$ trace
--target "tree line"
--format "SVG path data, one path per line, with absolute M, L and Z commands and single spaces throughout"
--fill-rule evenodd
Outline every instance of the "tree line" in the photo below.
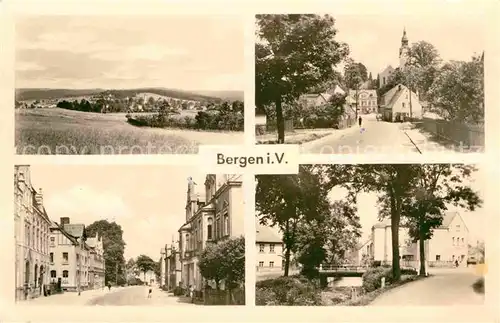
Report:
M 432 238 L 433 230 L 441 225 L 445 213 L 451 205 L 468 210 L 474 210 L 482 205 L 482 198 L 466 183 L 476 170 L 473 166 L 458 164 L 385 164 L 383 165 L 301 165 L 298 175 L 257 175 L 256 206 L 261 224 L 277 226 L 283 234 L 285 268 L 284 275 L 288 276 L 292 255 L 302 266 L 303 274 L 310 277 L 318 274 L 317 269 L 321 263 L 340 264 L 347 259 L 348 251 L 354 248 L 361 234 L 359 218 L 356 207 L 358 193 L 370 192 L 378 194 L 379 219 L 391 219 L 392 269 L 393 281 L 399 281 L 401 277 L 399 246 L 399 230 L 401 226 L 407 227 L 413 242 L 418 242 L 420 247 L 420 275 L 425 275 L 425 263 L 424 242 Z M 334 187 L 341 187 L 347 190 L 347 196 L 343 200 L 332 201 L 328 195 Z

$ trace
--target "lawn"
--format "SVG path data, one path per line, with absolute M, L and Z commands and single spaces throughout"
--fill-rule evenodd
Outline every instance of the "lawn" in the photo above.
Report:
M 16 129 L 15 137 L 17 154 L 79 154 L 83 155 L 94 154 L 191 154 L 198 153 L 198 144 L 238 144 L 243 143 L 243 134 L 210 133 L 181 130 L 138 128 L 127 123 L 124 113 L 103 114 L 74 111 L 56 108 L 50 109 L 16 110 Z

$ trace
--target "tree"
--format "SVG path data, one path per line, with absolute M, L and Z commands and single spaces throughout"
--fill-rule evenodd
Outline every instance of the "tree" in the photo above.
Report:
M 432 44 L 425 41 L 419 41 L 419 42 L 412 44 L 408 52 L 408 60 L 404 71 L 407 79 L 407 86 L 413 90 L 418 90 L 419 96 L 427 98 L 427 93 L 437 75 L 441 61 L 438 50 Z
M 471 62 L 460 62 L 454 61 L 444 65 L 436 78 L 429 91 L 429 95 L 432 102 L 437 108 L 441 116 L 448 120 L 452 120 L 458 122 L 473 122 L 475 123 L 484 121 L 484 62 L 482 56 L 472 57 Z
M 289 15 L 257 15 L 257 39 L 255 47 L 255 58 L 256 106 L 261 107 L 274 104 L 278 131 L 278 143 L 284 143 L 285 136 L 284 131 L 283 103 L 291 103 L 318 86 L 327 82 L 334 74 L 333 66 L 339 63 L 348 53 L 348 46 L 335 40 L 336 31 L 333 17 L 326 15 L 322 16 L 311 14 L 293 14 Z
M 398 281 L 401 277 L 399 247 L 399 231 L 404 200 L 408 195 L 412 193 L 411 186 L 415 177 L 418 174 L 413 164 L 387 164 L 375 165 L 333 165 L 329 167 L 326 172 L 330 180 L 330 186 L 335 185 L 339 185 L 347 189 L 349 193 L 347 199 L 355 202 L 357 194 L 361 192 L 374 192 L 380 195 L 379 201 L 381 210 L 387 212 L 381 212 L 381 217 L 390 217 L 391 223 L 392 265 L 392 270 L 393 280 Z
M 299 225 L 319 218 L 325 215 L 324 210 L 328 205 L 324 195 L 326 194 L 325 187 L 321 185 L 323 180 L 321 174 L 317 173 L 315 167 L 308 165 L 304 165 L 299 168 L 299 173 L 296 175 L 263 175 L 257 176 L 256 201 L 256 208 L 260 223 L 264 225 L 278 226 L 283 235 L 285 265 L 284 272 L 284 276 L 288 276 L 290 263 L 291 254 L 297 251 Z
M 303 266 L 303 272 L 306 276 L 313 277 L 317 275 L 317 267 L 323 263 L 334 265 L 339 265 L 345 263 L 348 252 L 354 248 L 360 235 L 361 237 L 359 218 L 356 212 L 356 208 L 351 202 L 345 201 L 339 201 L 329 202 L 327 193 L 325 196 L 327 207 L 323 216 L 309 222 L 299 224 L 298 239 L 298 260 Z
M 244 283 L 245 271 L 245 242 L 244 237 L 241 237 L 225 239 L 217 242 L 216 244 L 209 244 L 202 252 L 199 263 L 200 272 L 203 278 L 214 281 L 216 285 L 216 289 L 219 290 L 221 282 L 224 281 L 226 287 L 230 291 Z
M 146 273 L 150 271 L 154 271 L 156 267 L 156 263 L 153 259 L 146 255 L 141 255 L 137 257 L 136 261 L 136 265 L 139 270 L 144 273 L 144 280 L 146 283 L 150 283 L 146 281 Z
M 416 165 L 418 175 L 415 179 L 414 188 L 414 194 L 407 195 L 403 202 L 402 215 L 409 229 L 409 233 L 414 242 L 418 241 L 419 245 L 420 267 L 420 275 L 425 276 L 425 240 L 431 239 L 433 234 L 433 229 L 442 225 L 444 213 L 448 210 L 448 205 L 458 206 L 472 211 L 476 208 L 481 206 L 482 202 L 478 194 L 469 187 L 463 184 L 464 180 L 467 180 L 476 169 L 473 166 L 460 164 L 456 165 L 448 164 L 425 164 L 421 165 Z
M 120 225 L 115 222 L 109 222 L 106 220 L 99 220 L 86 227 L 86 235 L 90 237 L 95 236 L 97 232 L 102 239 L 104 252 L 105 268 L 105 280 L 106 284 L 113 282 L 117 282 L 117 283 L 125 281 L 123 269 L 125 263 L 124 256 L 125 243 L 123 239 L 123 231 Z

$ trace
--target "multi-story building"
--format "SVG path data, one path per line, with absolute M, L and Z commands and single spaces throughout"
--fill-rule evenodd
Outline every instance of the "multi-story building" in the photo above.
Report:
M 165 245 L 163 257 L 163 266 L 164 270 L 163 281 L 164 285 L 167 290 L 171 290 L 176 287 L 180 286 L 182 279 L 182 274 L 180 257 L 180 253 L 178 245 L 180 243 L 172 241 L 171 245 Z
M 382 96 L 380 102 L 380 112 L 385 120 L 394 122 L 395 121 L 403 121 L 408 117 L 421 119 L 423 115 L 423 109 L 418 97 L 418 94 L 410 90 L 402 84 L 398 84 L 384 94 Z
M 50 275 L 51 283 L 58 284 L 65 291 L 75 291 L 88 289 L 90 281 L 89 275 L 91 263 L 90 258 L 90 248 L 85 242 L 85 226 L 82 224 L 70 224 L 70 219 L 67 217 L 62 217 L 59 224 L 53 222 L 50 229 L 51 233 L 50 240 Z
M 188 185 L 186 208 L 186 222 L 179 230 L 179 242 L 182 285 L 186 287 L 193 286 L 198 292 L 207 284 L 211 285 L 213 283 L 203 280 L 198 267 L 199 256 L 208 243 L 212 243 L 228 237 L 244 235 L 244 228 L 242 175 L 214 175 L 206 175 L 205 186 L 205 196 L 201 197 L 195 191 L 195 183 L 191 180 Z
M 349 90 L 348 95 L 346 100 L 348 104 L 353 108 L 351 109 L 356 109 L 356 103 L 359 114 L 366 114 L 373 113 L 377 112 L 378 103 L 377 102 L 377 95 L 376 90 L 368 89 L 362 89 L 358 90 Z
M 466 265 L 469 246 L 469 231 L 463 219 L 458 212 L 448 212 L 444 216 L 441 226 L 434 229 L 432 238 L 424 242 L 426 260 L 432 265 L 453 265 L 457 260 L 460 265 Z M 370 238 L 362 247 L 359 259 L 366 255 L 375 261 L 379 261 L 383 263 L 390 263 L 392 260 L 392 251 L 391 228 L 390 220 L 386 220 L 373 226 Z M 407 228 L 401 227 L 399 233 L 400 248 L 399 252 L 402 261 L 410 266 L 417 266 L 420 259 L 419 247 L 419 243 L 411 240 Z
M 105 286 L 105 269 L 104 250 L 102 238 L 96 233 L 96 237 L 87 238 L 86 244 L 89 248 L 90 267 L 89 270 L 89 288 L 94 289 L 101 288 Z
M 44 290 L 49 282 L 48 276 L 49 260 L 49 229 L 51 223 L 43 204 L 43 197 L 41 188 L 38 192 L 33 188 L 31 181 L 30 166 L 26 165 L 15 166 L 14 179 L 14 214 L 15 230 L 14 234 L 15 246 L 15 272 L 16 300 L 24 300 L 38 297 L 44 294 Z

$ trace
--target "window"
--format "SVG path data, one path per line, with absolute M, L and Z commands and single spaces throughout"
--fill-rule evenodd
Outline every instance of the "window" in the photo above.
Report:
M 57 275 L 56 270 L 53 270 L 50 272 L 51 278 L 56 278 Z
M 54 255 L 52 251 L 50 254 L 50 263 L 53 263 L 54 261 Z
M 69 271 L 65 270 L 63 272 L 63 278 L 68 278 L 68 272 Z
M 274 267 L 274 262 L 272 261 L 269 262 L 269 267 L 272 267 L 270 268 Z
M 213 238 L 213 220 L 212 218 L 208 218 L 207 233 L 207 240 L 212 240 Z
M 230 235 L 229 220 L 228 213 L 225 213 L 223 217 L 224 225 L 224 235 Z
M 264 262 L 263 261 L 259 261 L 259 267 L 263 267 L 264 266 Z
M 455 255 L 452 255 L 452 260 L 455 260 Z
M 68 261 L 68 254 L 67 252 L 63 252 L 62 254 L 63 258 L 63 262 L 67 263 Z
M 453 245 L 455 245 L 455 237 L 453 237 L 452 239 L 453 243 L 452 241 Z
M 460 225 L 456 225 L 456 231 L 459 232 L 460 230 Z
M 55 246 L 55 237 L 50 237 L 50 244 L 51 246 Z
M 402 102 L 402 108 L 405 108 L 405 104 L 406 103 Z
M 260 253 L 264 252 L 265 249 L 265 245 L 264 244 L 260 244 L 259 247 L 259 252 L 262 252 Z
M 276 252 L 274 250 L 275 247 L 274 244 L 270 244 L 270 252 L 272 253 Z
M 440 259 L 440 255 L 436 255 L 436 261 L 440 261 L 441 257 Z
M 461 238 L 462 245 L 465 245 L 464 240 L 464 238 Z

